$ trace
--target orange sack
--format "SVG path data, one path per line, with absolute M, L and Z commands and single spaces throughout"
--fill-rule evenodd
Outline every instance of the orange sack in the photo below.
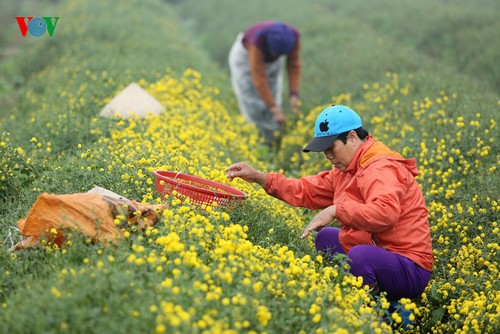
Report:
M 95 242 L 114 242 L 123 237 L 123 228 L 134 224 L 140 229 L 156 224 L 166 206 L 161 204 L 155 205 L 144 204 L 131 200 L 115 197 L 92 193 L 81 193 L 60 195 L 43 193 L 38 198 L 29 212 L 26 218 L 20 219 L 17 224 L 24 239 L 17 243 L 12 249 L 16 250 L 37 245 L 41 239 L 61 246 L 65 242 L 67 232 L 77 231 L 89 237 Z

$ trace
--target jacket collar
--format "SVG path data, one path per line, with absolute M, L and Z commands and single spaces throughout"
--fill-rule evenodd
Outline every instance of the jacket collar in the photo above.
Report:
M 374 141 L 373 137 L 369 136 L 367 138 L 359 147 L 350 163 L 344 172 L 346 172 L 352 174 L 356 173 L 359 167 L 359 163 L 360 157 L 362 157 L 365 152 L 373 145 L 375 141 Z
M 348 167 L 346 168 L 345 172 L 353 174 L 357 172 L 359 168 L 364 168 L 377 159 L 383 157 L 403 161 L 405 160 L 403 156 L 396 152 L 390 149 L 384 144 L 381 142 L 374 140 L 372 136 L 368 136 L 366 140 L 362 143 L 356 152 Z

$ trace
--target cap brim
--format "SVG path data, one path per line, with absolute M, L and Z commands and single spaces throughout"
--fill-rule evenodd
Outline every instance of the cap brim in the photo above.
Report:
M 318 152 L 322 152 L 329 148 L 329 147 L 338 137 L 338 135 L 333 135 L 331 136 L 319 137 L 315 137 L 303 150 L 303 152 L 311 152 L 309 151 Z

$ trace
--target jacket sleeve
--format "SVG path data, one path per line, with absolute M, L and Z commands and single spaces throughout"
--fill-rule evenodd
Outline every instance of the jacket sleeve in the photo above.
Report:
M 255 45 L 248 43 L 247 49 L 249 65 L 251 74 L 251 78 L 254 85 L 259 95 L 266 105 L 266 106 L 270 108 L 276 105 L 272 93 L 266 74 L 265 70 L 265 66 L 262 53 Z
M 382 163 L 374 163 L 364 171 L 363 175 L 359 176 L 358 183 L 360 198 L 352 198 L 344 196 L 340 203 L 335 203 L 337 207 L 336 217 L 342 225 L 371 233 L 378 233 L 390 228 L 399 221 L 401 212 L 401 204 L 406 193 L 407 189 L 407 180 L 408 174 L 403 172 L 394 161 L 386 161 Z
M 333 204 L 334 191 L 331 171 L 325 171 L 313 176 L 309 176 L 298 179 L 292 178 L 288 178 L 278 173 L 268 173 L 265 190 L 268 194 L 296 207 L 305 207 L 311 209 L 320 209 L 325 208 Z

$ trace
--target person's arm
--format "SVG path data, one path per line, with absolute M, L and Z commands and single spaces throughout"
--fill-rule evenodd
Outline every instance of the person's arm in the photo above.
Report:
M 239 162 L 229 166 L 226 170 L 226 175 L 230 181 L 237 177 L 241 178 L 246 181 L 256 183 L 263 187 L 266 193 L 287 203 L 293 206 L 300 207 L 305 207 L 311 209 L 321 209 L 332 205 L 334 192 L 330 173 L 332 171 L 325 171 L 313 176 L 309 176 L 298 179 L 292 178 L 287 178 L 281 174 L 277 173 L 266 173 L 258 171 L 244 162 Z
M 299 97 L 300 84 L 301 76 L 301 67 L 302 69 L 300 54 L 300 40 L 298 40 L 294 48 L 287 58 L 287 69 L 289 85 L 289 91 L 291 103 L 293 108 L 296 108 L 298 103 Z
M 266 105 L 267 107 L 272 108 L 276 106 L 276 103 L 273 97 L 272 93 L 266 74 L 264 61 L 262 52 L 254 45 L 249 43 L 247 45 L 247 50 L 248 58 L 252 81 L 259 95 Z
M 270 195 L 296 207 L 305 207 L 313 210 L 325 208 L 333 204 L 334 191 L 334 187 L 332 179 L 332 171 L 325 171 L 311 176 L 306 176 L 299 179 L 293 178 L 287 178 L 283 175 L 278 173 L 268 173 L 265 191 Z
M 331 205 L 323 210 L 313 217 L 313 218 L 308 225 L 304 230 L 301 236 L 302 239 L 306 238 L 311 232 L 315 230 L 319 230 L 323 227 L 331 223 L 335 219 L 336 215 L 336 205 Z
M 259 185 L 265 189 L 267 178 L 267 174 L 263 172 L 257 170 L 251 166 L 244 162 L 239 162 L 231 165 L 225 170 L 227 178 L 231 181 L 235 178 L 239 177 L 247 182 L 260 184 Z

